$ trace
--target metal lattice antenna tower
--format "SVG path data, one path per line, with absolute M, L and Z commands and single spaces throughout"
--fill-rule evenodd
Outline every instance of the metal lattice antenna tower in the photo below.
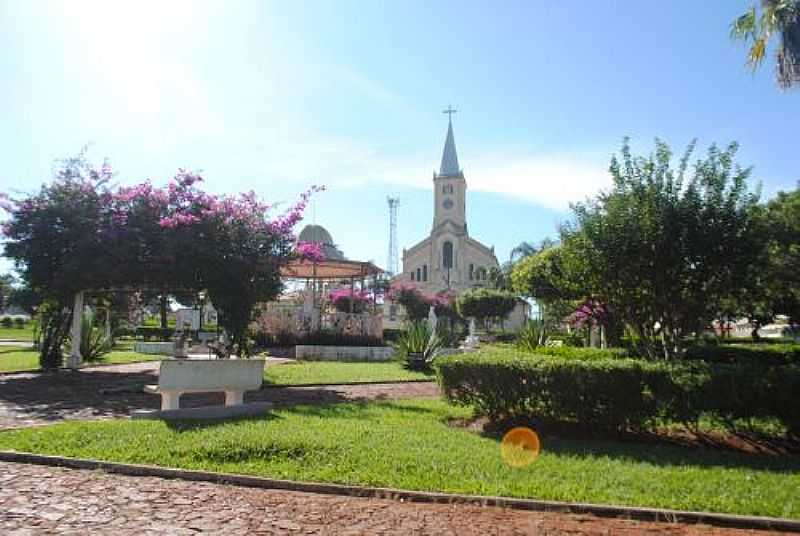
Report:
M 398 246 L 397 241 L 397 210 L 400 201 L 399 198 L 387 197 L 387 201 L 389 208 L 389 240 L 387 264 L 387 270 L 390 276 L 396 275 L 399 271 Z

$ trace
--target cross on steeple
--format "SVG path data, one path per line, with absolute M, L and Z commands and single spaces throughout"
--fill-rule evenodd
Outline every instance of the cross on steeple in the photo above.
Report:
M 452 116 L 453 113 L 457 113 L 457 109 L 453 109 L 451 105 L 448 105 L 448 108 L 441 113 L 446 114 L 447 114 L 449 122 L 451 122 Z

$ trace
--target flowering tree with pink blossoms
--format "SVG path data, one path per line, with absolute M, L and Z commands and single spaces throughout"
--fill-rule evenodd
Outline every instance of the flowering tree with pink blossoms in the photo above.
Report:
M 219 315 L 219 322 L 231 336 L 231 350 L 248 356 L 247 329 L 253 307 L 258 302 L 274 299 L 281 290 L 280 268 L 295 255 L 293 228 L 302 218 L 303 210 L 316 187 L 303 194 L 297 203 L 275 218 L 269 219 L 270 206 L 259 200 L 253 192 L 232 196 L 208 194 L 199 188 L 202 177 L 182 169 L 165 188 L 158 188 L 147 182 L 131 187 L 111 187 L 111 167 L 93 168 L 81 153 L 77 158 L 63 161 L 52 182 L 42 186 L 39 192 L 19 199 L 0 196 L 1 205 L 11 216 L 2 229 L 7 241 L 4 254 L 12 259 L 26 284 L 43 295 L 46 301 L 41 359 L 43 367 L 58 367 L 70 319 L 69 307 L 76 292 L 125 286 L 134 288 L 193 291 L 206 290 Z
M 351 312 L 360 314 L 364 312 L 373 299 L 373 295 L 369 292 L 365 290 L 345 288 L 338 288 L 330 292 L 329 298 L 334 307 L 337 311 L 347 313 Z

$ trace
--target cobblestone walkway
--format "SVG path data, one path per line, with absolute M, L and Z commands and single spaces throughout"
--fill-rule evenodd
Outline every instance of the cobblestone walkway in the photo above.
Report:
M 76 371 L 62 371 L 55 373 L 0 374 L 0 429 L 53 423 L 63 420 L 90 420 L 129 417 L 135 410 L 158 409 L 161 397 L 141 392 L 144 384 L 157 384 L 157 362 L 120 365 L 87 368 Z M 386 384 L 316 387 L 273 387 L 246 393 L 245 402 L 268 401 L 280 406 L 302 403 L 331 403 L 354 400 L 373 400 L 438 396 L 438 388 L 432 381 L 423 383 Z M 206 405 L 221 405 L 225 402 L 222 393 L 186 394 L 181 399 L 181 407 L 194 407 Z
M 0 533 L 11 535 L 34 534 L 114 534 L 118 536 L 146 534 L 209 534 L 400 535 L 554 535 L 558 534 L 623 535 L 655 534 L 720 536 L 724 534 L 771 534 L 763 531 L 737 531 L 698 525 L 694 526 L 600 518 L 592 516 L 519 511 L 466 505 L 436 505 L 257 489 L 147 477 L 132 477 L 95 472 L 0 462 Z

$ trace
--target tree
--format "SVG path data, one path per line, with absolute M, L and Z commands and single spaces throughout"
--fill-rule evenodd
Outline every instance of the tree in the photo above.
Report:
M 8 301 L 10 296 L 13 291 L 15 279 L 12 274 L 4 274 L 0 276 L 0 311 L 6 309 L 9 305 Z
M 570 265 L 564 260 L 564 250 L 560 246 L 552 245 L 524 258 L 514 265 L 511 275 L 512 286 L 515 291 L 522 295 L 536 300 L 543 320 L 553 328 L 568 314 L 575 310 L 575 301 L 586 293 L 584 289 L 580 288 L 580 278 L 570 273 Z
M 737 144 L 731 144 L 723 151 L 712 145 L 706 158 L 697 160 L 690 172 L 689 163 L 695 144 L 691 143 L 676 169 L 672 168 L 672 153 L 666 144 L 656 139 L 655 153 L 645 157 L 633 157 L 626 138 L 620 157 L 613 156 L 610 168 L 613 180 L 613 189 L 586 203 L 573 206 L 575 220 L 562 229 L 562 243 L 568 257 L 580 261 L 583 267 L 581 276 L 592 296 L 605 304 L 631 331 L 647 356 L 671 359 L 683 355 L 686 337 L 699 334 L 712 321 L 735 290 L 746 284 L 748 269 L 763 252 L 764 242 L 753 214 L 759 197 L 748 190 L 747 181 L 750 171 L 734 164 Z
M 202 177 L 181 169 L 166 188 L 155 188 L 148 182 L 131 187 L 110 188 L 111 171 L 107 163 L 99 170 L 93 169 L 82 154 L 63 162 L 52 183 L 43 185 L 38 193 L 19 199 L 2 196 L 2 207 L 12 216 L 2 229 L 8 239 L 4 253 L 13 260 L 24 284 L 43 298 L 39 313 L 42 328 L 41 365 L 46 368 L 59 366 L 71 316 L 72 301 L 77 292 L 126 287 L 157 291 L 163 299 L 171 290 L 191 294 L 206 290 L 220 316 L 219 324 L 232 336 L 232 348 L 243 356 L 249 355 L 247 331 L 254 303 L 274 299 L 281 290 L 280 269 L 292 256 L 293 228 L 300 219 L 313 188 L 285 213 L 268 220 L 268 205 L 258 200 L 252 192 L 235 196 L 217 196 L 202 191 L 198 186 Z
M 511 250 L 509 258 L 509 263 L 513 264 L 516 261 L 523 258 L 536 253 L 538 250 L 536 246 L 531 242 L 523 241 Z
M 474 318 L 480 322 L 484 322 L 488 319 L 502 322 L 513 310 L 519 299 L 515 294 L 505 291 L 486 288 L 477 288 L 463 292 L 456 300 L 456 308 L 459 314 L 465 318 Z
M 76 157 L 60 161 L 53 182 L 42 186 L 39 192 L 20 200 L 13 200 L 3 195 L 3 208 L 11 214 L 11 219 L 4 224 L 3 232 L 8 239 L 5 245 L 5 255 L 13 261 L 25 285 L 42 297 L 42 303 L 38 310 L 41 330 L 40 363 L 43 368 L 53 368 L 60 365 L 62 358 L 62 345 L 67 335 L 71 314 L 67 312 L 76 293 L 92 286 L 97 279 L 103 280 L 116 267 L 104 261 L 108 260 L 104 246 L 103 221 L 107 219 L 108 182 L 111 177 L 111 169 L 106 164 L 98 171 L 87 162 L 83 151 Z
M 744 14 L 737 18 L 731 26 L 731 34 L 733 38 L 746 42 L 749 46 L 747 63 L 754 71 L 763 63 L 771 40 L 776 36 L 778 40 L 776 54 L 776 80 L 781 89 L 788 89 L 800 83 L 800 0 L 761 0 L 761 9 L 754 5 Z
M 409 282 L 399 282 L 392 285 L 390 292 L 390 299 L 401 305 L 404 309 L 408 320 L 413 323 L 421 321 L 427 318 L 431 304 L 429 299 L 423 293 L 417 285 Z
M 773 283 L 773 289 L 771 293 L 773 308 L 776 314 L 783 314 L 789 317 L 791 323 L 795 326 L 800 325 L 800 268 L 800 183 L 795 190 L 788 192 L 779 192 L 776 197 L 767 203 L 765 217 L 765 225 L 770 239 L 766 257 L 769 261 L 768 273 Z

